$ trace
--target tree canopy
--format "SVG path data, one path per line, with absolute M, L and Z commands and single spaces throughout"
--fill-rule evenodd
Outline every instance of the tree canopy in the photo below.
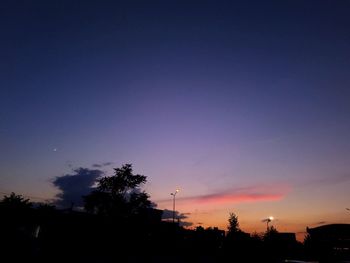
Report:
M 150 208 L 152 204 L 147 193 L 140 188 L 147 182 L 146 176 L 138 174 L 133 174 L 132 164 L 125 164 L 120 168 L 115 168 L 115 175 L 103 177 L 97 181 L 97 187 L 92 193 L 84 197 L 86 211 L 92 213 L 117 216 L 122 217 L 128 217 L 139 213 L 141 209 Z
M 229 220 L 228 230 L 228 234 L 233 234 L 241 231 L 239 227 L 238 217 L 235 213 L 231 212 L 229 216 L 228 222 Z
M 5 195 L 3 199 L 0 201 L 0 205 L 7 209 L 20 210 L 24 210 L 28 209 L 32 207 L 32 204 L 29 199 L 27 199 L 20 195 L 17 195 L 13 192 L 8 196 Z

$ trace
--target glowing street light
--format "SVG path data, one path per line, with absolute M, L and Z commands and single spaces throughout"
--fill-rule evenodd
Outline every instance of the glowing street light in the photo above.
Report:
M 179 191 L 179 189 L 175 189 L 177 190 L 173 193 L 170 194 L 173 196 L 173 223 L 175 223 L 175 199 L 176 195 Z
M 273 218 L 275 217 L 271 216 L 261 221 L 266 222 L 267 226 L 267 232 L 269 229 L 269 223 L 275 219 Z

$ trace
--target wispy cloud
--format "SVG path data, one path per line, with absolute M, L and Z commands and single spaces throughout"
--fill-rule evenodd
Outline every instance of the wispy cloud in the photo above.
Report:
M 241 188 L 237 188 L 220 191 L 204 195 L 191 196 L 187 197 L 180 197 L 177 199 L 179 202 L 183 201 L 189 202 L 193 202 L 199 204 L 226 204 L 233 203 L 252 202 L 273 201 L 277 201 L 283 199 L 290 190 L 290 187 L 286 185 L 275 185 L 271 186 L 258 186 Z
M 180 213 L 177 211 L 175 211 L 175 216 L 176 220 L 180 219 L 180 225 L 185 227 L 192 226 L 193 224 L 192 222 L 186 221 L 186 220 L 190 214 L 191 213 Z M 164 209 L 163 212 L 162 219 L 164 220 L 168 220 L 172 219 L 174 215 L 172 210 Z
M 111 165 L 112 164 L 114 163 L 111 162 L 105 162 L 100 164 L 96 163 L 98 164 L 93 164 L 92 167 L 96 168 L 100 168 Z
M 171 210 L 165 209 L 163 210 L 162 219 L 172 219 L 173 217 L 173 211 Z M 175 211 L 175 218 L 182 219 L 180 220 L 188 218 L 188 215 L 189 217 L 190 213 L 180 213 L 177 211 Z
M 271 194 L 265 193 L 216 193 L 214 194 L 204 195 L 191 197 L 181 198 L 184 201 L 193 201 L 199 203 L 214 203 L 218 204 L 233 203 L 252 202 L 265 201 L 275 201 L 280 200 L 286 195 L 282 193 Z
M 348 173 L 344 173 L 338 174 L 334 173 L 336 174 L 331 174 L 324 176 L 326 175 L 306 179 L 295 184 L 295 186 L 302 187 L 313 187 L 327 185 L 332 185 L 346 183 L 350 180 L 350 176 Z

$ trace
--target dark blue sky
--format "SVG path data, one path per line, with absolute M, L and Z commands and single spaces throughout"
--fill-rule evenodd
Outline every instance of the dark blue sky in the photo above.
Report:
M 52 178 L 68 172 L 73 167 L 91 167 L 93 163 L 114 162 L 114 167 L 126 162 L 134 162 L 135 169 L 149 177 L 149 190 L 154 198 L 163 200 L 176 187 L 184 187 L 183 196 L 189 197 L 217 193 L 225 193 L 236 187 L 264 186 L 270 189 L 277 185 L 287 197 L 300 204 L 316 195 L 313 206 L 321 196 L 315 189 L 323 189 L 330 195 L 339 194 L 334 200 L 340 210 L 345 203 L 345 186 L 349 186 L 350 128 L 349 116 L 350 112 L 350 2 L 346 1 L 2 1 L 0 5 L 0 88 L 0 183 L 2 192 L 16 191 L 30 195 L 49 197 L 55 193 L 50 183 Z M 268 207 L 282 213 L 286 203 Z M 249 218 L 250 214 L 243 209 L 243 215 Z M 221 209 L 226 213 L 229 208 L 225 207 Z

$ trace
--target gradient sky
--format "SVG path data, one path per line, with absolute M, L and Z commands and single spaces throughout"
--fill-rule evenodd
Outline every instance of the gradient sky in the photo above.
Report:
M 193 225 L 226 227 L 229 212 L 235 211 L 244 231 L 263 231 L 266 225 L 260 221 L 272 214 L 277 230 L 303 233 L 306 226 L 313 227 L 323 223 L 350 223 L 350 214 L 345 208 L 350 206 L 350 1 L 275 1 L 0 1 L 0 192 L 12 192 L 42 198 L 53 198 L 57 192 L 52 183 L 53 178 L 68 173 L 74 168 L 109 162 L 114 164 L 102 168 L 109 174 L 122 163 L 133 163 L 134 171 L 148 176 L 146 189 L 160 208 L 172 209 L 170 192 L 180 188 L 177 198 L 177 209 L 188 216 Z

